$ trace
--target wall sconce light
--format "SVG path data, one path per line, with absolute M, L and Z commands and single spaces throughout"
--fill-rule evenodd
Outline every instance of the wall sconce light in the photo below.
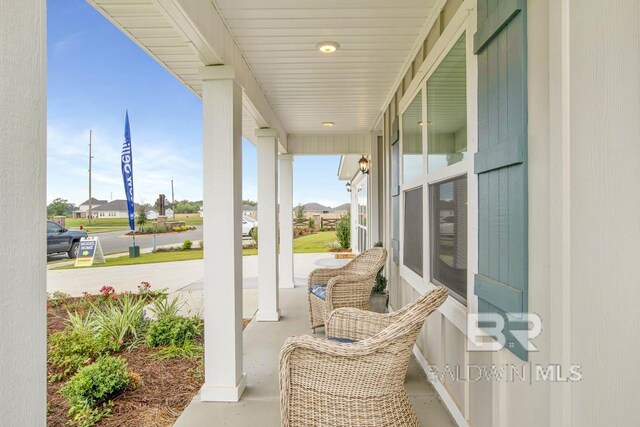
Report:
M 350 192 L 352 191 L 352 186 L 350 181 L 348 182 L 347 182 L 345 186 L 347 191 Z
M 364 174 L 368 174 L 369 172 L 369 162 L 364 155 L 363 155 L 359 161 L 358 160 L 359 170 Z

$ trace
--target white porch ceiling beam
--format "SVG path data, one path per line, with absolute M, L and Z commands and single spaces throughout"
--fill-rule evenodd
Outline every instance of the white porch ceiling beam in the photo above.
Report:
M 197 53 L 203 65 L 215 65 L 220 64 L 231 65 L 235 68 L 237 81 L 244 88 L 244 99 L 249 113 L 254 119 L 257 127 L 268 127 L 277 130 L 282 150 L 287 150 L 287 132 L 281 124 L 236 42 L 212 1 L 208 0 L 154 0 L 162 10 L 163 14 L 168 17 L 176 29 L 193 48 Z
M 288 153 L 294 155 L 322 155 L 369 154 L 370 150 L 369 135 L 367 132 L 362 134 L 350 134 L 342 135 L 338 134 L 322 135 L 288 135 Z
M 279 132 L 280 152 L 287 152 L 287 131 L 282 125 L 229 30 L 211 0 L 85 0 L 92 6 L 193 92 L 198 96 L 202 97 L 202 85 L 198 72 L 198 67 L 212 65 L 233 65 L 237 73 L 237 80 L 243 89 L 243 135 L 255 144 L 255 128 L 270 127 Z

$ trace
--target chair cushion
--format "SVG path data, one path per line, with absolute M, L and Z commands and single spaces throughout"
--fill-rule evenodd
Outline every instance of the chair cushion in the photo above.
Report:
M 354 343 L 358 341 L 346 338 L 334 337 L 329 337 L 328 340 L 329 340 L 341 343 Z
M 309 291 L 318 297 L 323 300 L 325 300 L 326 296 L 326 285 L 312 285 L 309 287 Z

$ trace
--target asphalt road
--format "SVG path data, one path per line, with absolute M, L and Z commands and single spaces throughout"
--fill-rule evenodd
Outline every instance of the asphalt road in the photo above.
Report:
M 126 236 L 126 231 L 115 231 L 111 232 L 97 233 L 93 234 L 89 233 L 90 236 L 98 236 L 105 256 L 107 254 L 127 252 L 132 242 L 131 236 Z M 182 243 L 185 240 L 190 240 L 195 243 L 203 239 L 203 233 L 202 226 L 197 226 L 195 230 L 191 230 L 183 232 L 177 232 L 158 234 L 156 236 L 156 246 L 162 246 Z M 136 244 L 140 246 L 141 250 L 146 249 L 151 249 L 153 246 L 153 235 L 140 235 L 136 237 Z M 48 261 L 60 260 L 68 258 L 66 254 L 56 254 L 48 256 Z

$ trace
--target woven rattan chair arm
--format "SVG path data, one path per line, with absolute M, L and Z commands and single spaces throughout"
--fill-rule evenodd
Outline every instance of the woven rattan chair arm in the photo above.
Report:
M 338 308 L 330 313 L 326 323 L 326 336 L 331 337 L 347 338 L 358 341 L 372 337 L 377 334 L 391 324 L 391 319 L 389 314 L 383 314 L 351 308 Z
M 321 269 L 316 269 L 312 271 L 308 278 L 308 285 L 321 284 L 327 284 L 330 279 L 337 276 L 341 274 L 342 270 L 341 268 L 336 269 L 326 268 L 319 268 Z

